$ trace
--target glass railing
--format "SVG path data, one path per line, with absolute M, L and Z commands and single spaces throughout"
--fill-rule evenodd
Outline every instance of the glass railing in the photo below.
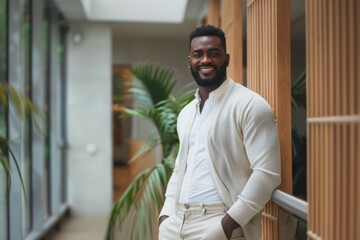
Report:
M 307 202 L 296 197 L 286 193 L 279 190 L 275 190 L 272 196 L 272 201 L 277 204 L 280 208 L 278 221 L 279 227 L 279 240 L 307 240 L 307 224 L 308 206 Z

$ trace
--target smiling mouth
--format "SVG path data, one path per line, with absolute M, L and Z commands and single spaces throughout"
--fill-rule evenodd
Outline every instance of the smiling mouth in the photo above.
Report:
M 213 72 L 213 70 L 214 72 L 216 68 L 213 66 L 198 66 L 197 69 L 200 73 L 204 74 L 208 74 Z

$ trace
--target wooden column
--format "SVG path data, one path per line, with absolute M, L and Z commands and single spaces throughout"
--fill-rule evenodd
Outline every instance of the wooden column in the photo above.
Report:
M 227 46 L 227 51 L 230 55 L 230 61 L 229 66 L 227 70 L 227 75 L 235 81 L 243 84 L 243 57 L 242 20 L 242 1 L 236 0 L 227 0 L 225 1 L 221 1 L 221 29 L 225 32 L 226 36 Z
M 209 7 L 208 11 L 207 24 L 213 25 L 217 27 L 221 26 L 220 25 L 220 0 L 209 0 Z
M 360 102 L 360 72 L 359 68 L 360 52 L 359 46 L 360 38 L 359 22 L 360 2 L 356 0 L 307 0 L 306 5 L 307 85 L 307 99 L 308 175 L 308 202 L 309 206 L 308 227 L 308 239 L 324 239 L 328 240 L 349 239 L 360 239 L 360 209 L 359 205 L 360 199 Z
M 277 122 L 279 133 L 281 149 L 281 167 L 282 181 L 280 189 L 288 193 L 292 193 L 292 170 L 291 135 L 291 82 L 290 71 L 291 67 L 290 62 L 290 4 L 289 0 L 247 0 L 247 49 L 248 53 L 247 66 L 247 77 L 248 87 L 259 93 L 266 99 L 273 109 Z M 262 239 L 279 239 L 278 232 L 278 207 L 274 204 L 270 202 L 265 208 L 263 212 L 263 234 Z

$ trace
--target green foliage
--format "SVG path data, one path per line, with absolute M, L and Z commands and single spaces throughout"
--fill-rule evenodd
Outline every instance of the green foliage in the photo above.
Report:
M 296 111 L 301 111 L 306 109 L 306 72 L 305 68 L 293 82 L 292 80 L 291 91 L 291 105 L 293 110 Z M 293 155 L 295 158 L 300 156 L 299 151 L 298 149 L 301 144 L 304 144 L 303 141 L 299 135 L 295 128 L 293 128 L 292 131 L 292 149 Z
M 127 239 L 149 239 L 153 237 L 157 217 L 164 202 L 164 197 L 167 184 L 172 172 L 179 145 L 176 127 L 177 116 L 183 107 L 193 99 L 194 94 L 193 85 L 187 85 L 182 89 L 173 95 L 172 93 L 176 82 L 173 78 L 174 72 L 173 70 L 149 63 L 136 66 L 131 70 L 134 78 L 130 87 L 128 85 L 128 94 L 125 94 L 125 98 L 131 97 L 133 105 L 122 109 L 123 117 L 128 116 L 134 116 L 143 118 L 148 120 L 154 124 L 156 131 L 150 135 L 148 141 L 132 158 L 132 160 L 136 159 L 155 147 L 160 144 L 162 148 L 163 157 L 160 162 L 153 166 L 146 169 L 137 176 L 131 183 L 119 200 L 113 206 L 108 226 L 108 239 L 114 239 L 114 233 L 118 226 L 120 229 L 124 222 L 130 222 L 128 229 L 125 229 L 127 233 Z
M 27 97 L 19 93 L 12 87 L 6 83 L 0 81 L 0 107 L 3 109 L 9 109 L 10 102 L 16 111 L 20 118 L 24 119 L 25 118 L 34 120 L 31 122 L 40 130 L 38 122 L 39 120 L 42 121 L 46 119 L 38 107 L 31 102 Z M 7 182 L 7 193 L 8 195 L 11 187 L 11 174 L 10 159 L 13 160 L 16 168 L 16 171 L 19 176 L 22 186 L 22 188 L 25 192 L 24 184 L 19 165 L 18 161 L 14 154 L 9 146 L 6 136 L 0 136 L 0 164 L 5 171 Z M 4 118 L 4 116 L 1 117 Z
M 301 109 L 305 109 L 306 107 L 306 70 L 303 70 L 300 74 L 295 81 L 292 82 L 291 91 L 291 104 L 294 110 L 298 111 Z
M 7 5 L 6 1 L 2 0 L 0 0 L 0 77 L 3 77 L 4 72 L 5 74 L 6 66 L 6 51 L 3 51 L 6 49 L 7 27 L 7 16 L 6 9 Z

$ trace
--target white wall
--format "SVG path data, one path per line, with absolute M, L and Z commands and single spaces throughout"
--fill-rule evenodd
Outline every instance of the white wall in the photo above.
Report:
M 68 60 L 67 64 L 68 72 L 67 79 L 68 83 L 67 88 L 67 133 L 69 146 L 67 154 L 68 164 L 68 196 L 72 211 L 76 215 L 108 215 L 112 205 L 112 161 L 111 96 L 111 89 L 112 43 L 111 30 L 109 26 L 100 24 L 74 24 L 70 25 L 70 29 L 68 43 Z M 80 33 L 83 38 L 77 44 L 74 40 L 75 33 Z

